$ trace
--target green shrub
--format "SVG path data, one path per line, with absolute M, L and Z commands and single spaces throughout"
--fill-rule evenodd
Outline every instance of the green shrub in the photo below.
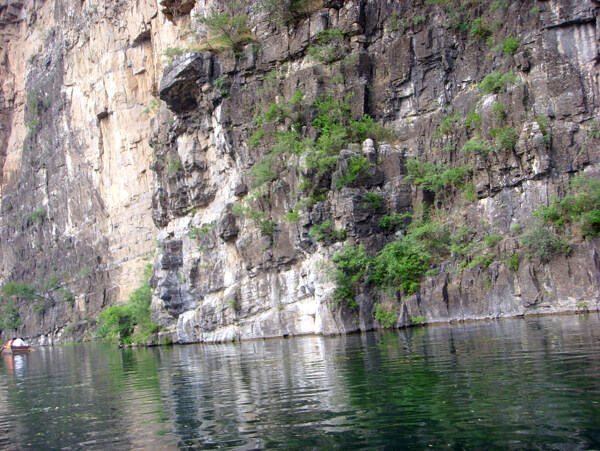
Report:
M 436 130 L 435 135 L 438 136 L 445 136 L 450 135 L 453 131 L 454 125 L 460 121 L 460 113 L 456 112 L 446 116 L 441 119 L 440 124 Z
M 469 31 L 469 35 L 474 38 L 485 40 L 492 34 L 484 18 L 480 17 L 473 20 L 471 24 L 471 27 Z
M 269 153 L 260 160 L 256 162 L 249 172 L 249 174 L 253 179 L 252 187 L 257 188 L 267 183 L 269 183 L 279 178 L 278 170 L 275 169 L 275 156 L 273 153 Z
M 472 268 L 479 267 L 484 269 L 488 267 L 494 260 L 494 256 L 490 254 L 481 254 L 471 259 L 471 261 L 466 265 L 468 268 Z
M 328 219 L 320 224 L 313 225 L 312 229 L 309 234 L 309 236 L 317 241 L 323 241 L 327 239 L 336 241 L 339 240 L 343 240 L 346 238 L 346 234 L 345 230 L 336 230 L 331 220 Z
M 191 226 L 189 232 L 188 230 L 187 236 L 192 239 L 199 239 L 203 236 L 208 234 L 215 229 L 216 225 L 215 221 L 208 224 L 205 224 L 200 227 Z
M 517 51 L 520 45 L 521 39 L 522 38 L 515 38 L 511 36 L 503 41 L 502 44 L 502 50 L 503 50 L 505 54 L 513 56 Z
M 495 102 L 491 107 L 491 111 L 495 114 L 496 118 L 499 122 L 503 121 L 506 117 L 506 110 L 504 104 L 503 104 L 499 102 Z
M 494 0 L 490 5 L 489 11 L 492 13 L 500 9 L 502 9 L 506 11 L 510 5 L 511 0 Z
M 167 47 L 165 51 L 163 53 L 168 63 L 172 62 L 173 60 L 174 59 L 186 53 L 186 50 L 178 47 Z
M 465 125 L 469 130 L 473 130 L 479 128 L 481 125 L 482 121 L 482 117 L 474 110 L 472 110 L 467 116 L 465 120 Z
M 421 324 L 425 323 L 426 319 L 427 318 L 423 315 L 419 315 L 417 316 L 410 316 L 410 318 L 411 324 L 415 325 L 416 324 Z
M 396 322 L 396 315 L 394 311 L 385 309 L 381 304 L 376 304 L 374 316 L 377 321 L 384 327 L 389 328 L 394 326 Z
M 561 253 L 567 255 L 570 253 L 571 247 L 569 243 L 550 231 L 548 227 L 540 220 L 536 220 L 527 228 L 521 238 L 521 242 L 526 248 L 531 256 L 535 256 L 542 261 L 548 261 L 556 254 Z
M 313 12 L 322 7 L 322 0 L 261 0 L 261 9 L 266 12 L 269 20 L 286 25 L 292 25 L 297 23 L 308 17 Z
M 383 194 L 379 193 L 369 192 L 365 194 L 363 205 L 364 208 L 369 208 L 376 210 L 382 207 L 383 201 Z
M 298 222 L 300 218 L 299 211 L 297 210 L 292 210 L 290 211 L 284 215 L 284 221 L 289 222 Z
M 167 175 L 172 176 L 176 174 L 178 172 L 183 169 L 183 165 L 180 159 L 170 154 L 167 160 Z
M 25 300 L 31 301 L 40 297 L 35 287 L 31 284 L 19 281 L 11 281 L 3 285 L 2 289 L 2 293 L 4 296 L 18 298 Z
M 356 287 L 365 280 L 370 263 L 370 259 L 366 254 L 362 245 L 356 246 L 346 245 L 341 251 L 335 254 L 332 260 L 335 265 L 335 269 L 333 273 L 333 277 L 336 284 L 336 288 L 334 292 L 333 300 L 335 304 L 345 303 L 352 308 L 359 307 L 355 300 Z
M 352 119 L 351 108 L 349 103 L 350 95 L 341 101 L 329 95 L 319 97 L 314 104 L 317 114 L 311 125 L 318 131 L 318 137 L 314 143 L 307 143 L 307 150 L 306 167 L 310 170 L 315 170 L 315 176 L 319 178 L 334 168 L 338 161 L 339 153 L 343 147 L 350 143 L 361 142 L 368 138 L 378 139 L 389 134 L 367 114 L 357 121 Z M 354 170 L 360 170 L 365 162 L 357 159 L 354 163 Z
M 548 118 L 543 116 L 536 117 L 536 121 L 539 127 L 543 137 L 544 143 L 548 146 L 550 146 L 552 138 L 552 132 L 550 127 Z
M 513 73 L 504 73 L 494 72 L 485 76 L 478 86 L 481 91 L 486 94 L 495 93 L 505 92 L 509 86 L 514 85 L 517 81 L 517 76 Z
M 309 47 L 307 50 L 309 57 L 318 62 L 325 64 L 330 64 L 343 58 L 349 50 L 343 33 L 340 29 L 328 29 L 320 31 L 315 38 L 315 44 Z
M 593 120 L 589 120 L 586 124 L 588 125 L 588 136 L 592 138 L 593 139 L 600 139 L 600 126 L 598 122 L 597 121 L 592 119 Z
M 519 255 L 518 253 L 514 253 L 509 256 L 507 263 L 508 267 L 515 272 L 518 271 L 519 265 Z
M 387 23 L 386 31 L 389 32 L 395 32 L 400 30 L 406 27 L 406 25 L 405 21 L 401 18 L 399 13 L 397 12 L 393 12 L 387 19 L 386 23 Z
M 504 151 L 514 150 L 518 141 L 519 135 L 515 130 L 510 127 L 502 127 L 500 128 L 494 128 L 490 131 L 490 135 L 494 138 L 496 143 L 496 147 L 500 150 L 506 150 Z
M 385 288 L 399 288 L 404 294 L 412 294 L 417 291 L 421 278 L 430 266 L 432 259 L 432 255 L 424 242 L 411 235 L 407 235 L 401 237 L 385 246 L 376 256 L 373 262 L 373 270 L 369 280 L 377 286 Z
M 339 190 L 344 186 L 348 186 L 353 184 L 361 174 L 371 174 L 369 170 L 372 166 L 369 162 L 366 157 L 360 156 L 358 157 L 353 157 L 349 160 L 348 167 L 347 171 L 343 174 L 341 178 L 336 181 L 336 186 Z
M 472 172 L 471 166 L 461 166 L 454 168 L 450 168 L 442 164 L 435 164 L 428 162 L 421 162 L 415 159 L 408 159 L 406 162 L 406 167 L 408 174 L 408 179 L 413 181 L 414 184 L 420 186 L 429 191 L 440 195 L 445 189 L 452 186 L 458 188 L 462 187 L 469 176 Z
M 46 215 L 47 215 L 46 209 L 42 208 L 37 209 L 33 210 L 30 216 L 30 220 L 35 223 L 41 224 L 46 219 Z
M 149 281 L 152 271 L 152 265 L 147 265 L 144 271 L 143 278 L 140 286 L 132 292 L 126 304 L 119 304 L 111 306 L 101 312 L 98 318 L 97 336 L 112 342 L 117 342 L 121 344 L 144 343 L 158 330 L 158 326 L 152 322 L 150 307 L 152 296 L 152 292 L 149 285 Z
M 398 228 L 398 227 L 402 225 L 406 226 L 412 218 L 412 214 L 408 213 L 395 213 L 383 216 L 380 220 L 379 224 L 381 228 L 390 230 L 394 230 Z
M 461 226 L 455 233 L 450 236 L 450 252 L 454 255 L 463 256 L 468 254 L 476 247 L 476 243 L 473 239 L 476 233 L 474 230 L 466 226 Z
M 426 18 L 422 15 L 416 15 L 413 17 L 413 21 L 414 25 L 417 25 L 421 23 L 425 22 Z
M 239 1 L 235 0 L 222 3 L 222 10 L 213 7 L 207 16 L 196 19 L 198 24 L 204 25 L 207 30 L 207 36 L 202 38 L 198 51 L 211 51 L 217 53 L 232 49 L 237 52 L 241 51 L 244 45 L 257 41 L 254 37 L 246 10 L 248 5 L 246 1 Z
M 533 215 L 540 218 L 546 223 L 552 223 L 559 226 L 569 223 L 579 223 L 583 236 L 596 236 L 600 235 L 600 180 L 586 175 L 579 175 L 572 179 L 569 185 L 569 190 L 570 194 L 561 199 L 554 199 L 550 205 L 538 207 Z
M 253 210 L 247 210 L 248 217 L 252 220 L 256 227 L 260 230 L 263 235 L 267 236 L 271 236 L 275 233 L 277 224 L 276 222 L 266 216 L 264 212 Z
M 16 305 L 14 300 L 8 300 L 3 303 L 0 307 L 0 331 L 7 332 L 11 330 L 15 330 L 20 327 L 24 323 L 20 316 L 18 308 Z
M 490 235 L 486 235 L 483 239 L 485 244 L 489 247 L 493 247 L 502 240 L 502 235 L 498 234 L 488 234 Z
M 467 141 L 463 146 L 461 150 L 465 153 L 469 154 L 473 153 L 474 154 L 483 155 L 485 156 L 489 154 L 492 149 L 490 144 L 486 141 L 481 138 L 481 136 L 476 136 Z

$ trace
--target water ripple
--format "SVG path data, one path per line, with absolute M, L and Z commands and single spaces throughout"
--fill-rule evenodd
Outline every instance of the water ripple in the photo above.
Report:
M 323 448 L 383 449 L 440 447 L 463 448 L 537 448 L 552 449 L 599 448 L 600 366 L 600 321 L 596 315 L 510 320 L 335 337 L 306 337 L 212 346 L 195 345 L 156 349 L 120 350 L 99 343 L 42 349 L 28 356 L 3 356 L 0 360 L 0 449 L 60 448 L 65 449 L 202 449 Z

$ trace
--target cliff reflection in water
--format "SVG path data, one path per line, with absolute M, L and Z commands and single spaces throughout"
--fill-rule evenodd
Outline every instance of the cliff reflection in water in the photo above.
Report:
M 568 446 L 597 447 L 600 443 L 598 411 L 600 404 L 600 322 L 597 315 L 552 317 L 466 324 L 337 337 L 307 337 L 217 345 L 194 345 L 163 348 L 122 350 L 96 343 L 38 350 L 22 360 L 3 355 L 0 361 L 0 447 L 35 448 L 43 447 L 140 448 L 283 447 L 287 448 L 339 446 L 352 448 L 445 446 L 466 447 L 561 447 Z

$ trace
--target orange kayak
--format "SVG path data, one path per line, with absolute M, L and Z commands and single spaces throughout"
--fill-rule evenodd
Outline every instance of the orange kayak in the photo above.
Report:
M 24 354 L 28 353 L 32 351 L 32 348 L 29 346 L 12 346 L 7 348 L 5 347 L 4 346 L 0 352 L 5 351 L 10 354 Z

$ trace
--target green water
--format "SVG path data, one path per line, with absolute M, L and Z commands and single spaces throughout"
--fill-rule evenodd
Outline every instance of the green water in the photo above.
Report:
M 165 348 L 122 350 L 98 343 L 38 349 L 28 356 L 0 356 L 0 449 L 208 449 L 212 448 L 357 449 L 439 448 L 516 449 L 600 449 L 600 318 L 595 314 L 507 320 L 335 337 L 304 337 L 220 345 L 194 345 Z

